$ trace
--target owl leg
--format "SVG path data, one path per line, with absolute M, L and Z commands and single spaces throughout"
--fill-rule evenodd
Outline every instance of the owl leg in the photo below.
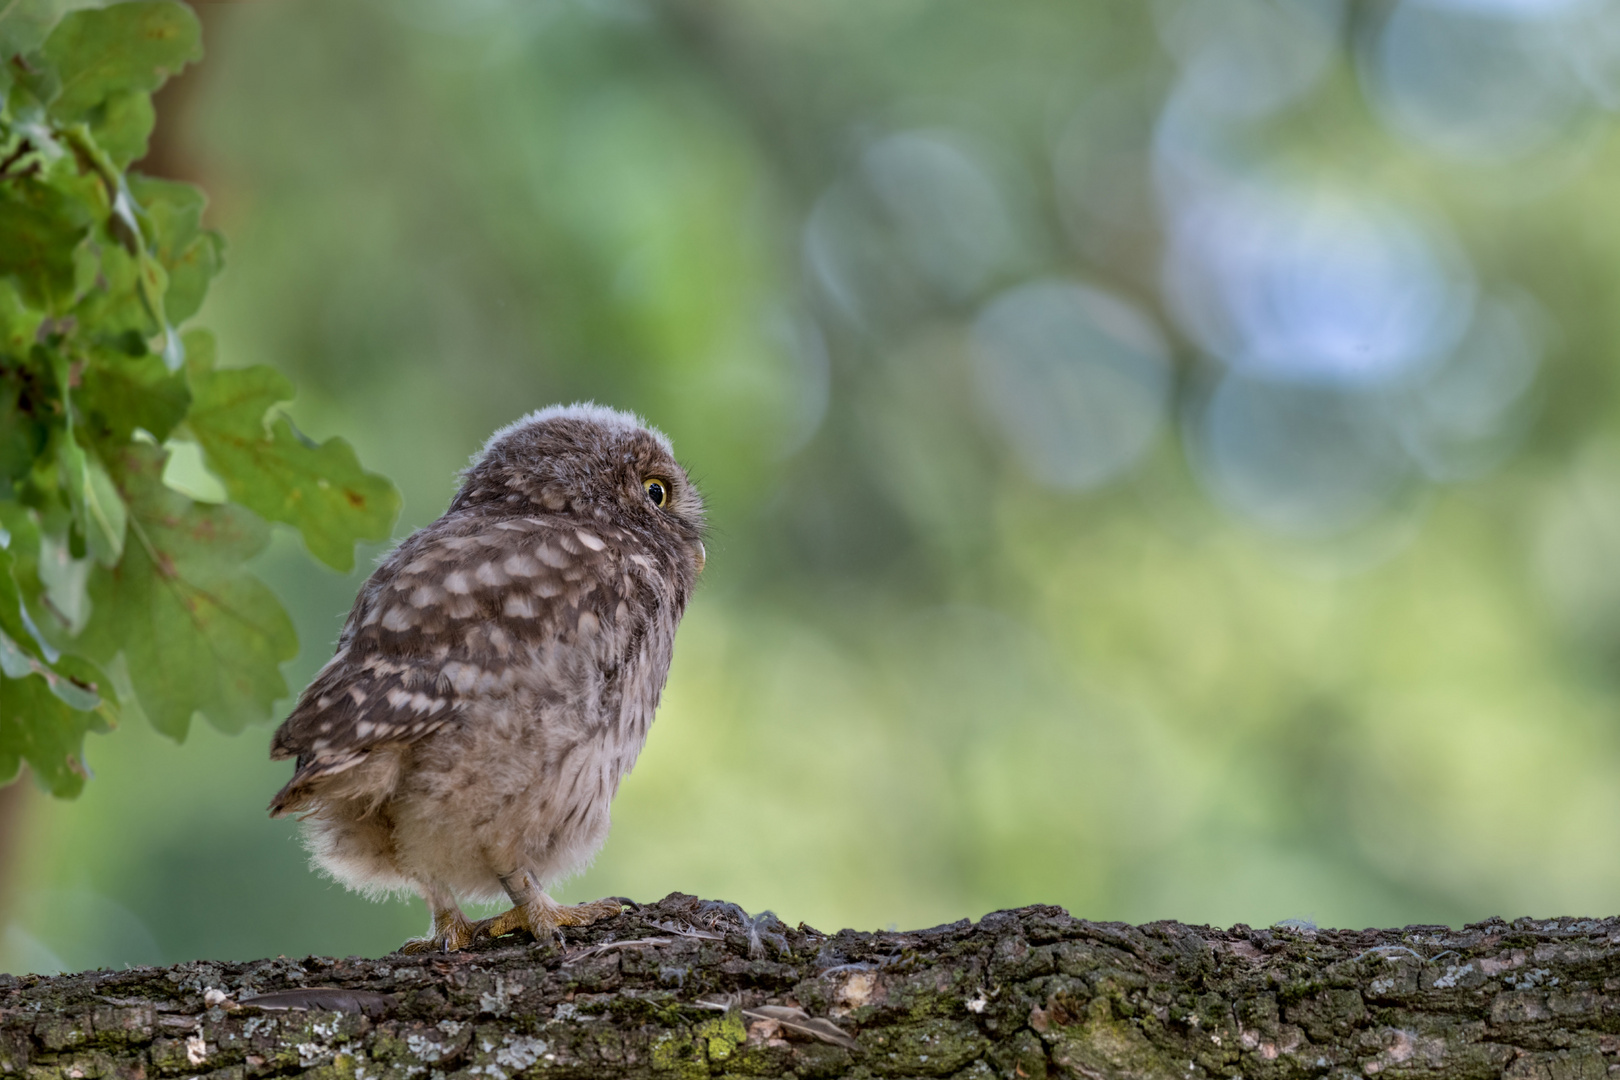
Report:
M 420 888 L 432 914 L 432 929 L 429 936 L 409 940 L 401 946 L 400 951 L 409 954 L 458 951 L 473 941 L 475 927 L 463 915 L 450 891 L 434 883 L 430 883 Z
M 624 908 L 617 899 L 605 899 L 577 905 L 563 905 L 556 902 L 541 889 L 532 874 L 521 872 L 500 878 L 514 905 L 510 910 L 480 922 L 473 927 L 473 938 L 497 937 L 524 929 L 540 941 L 549 940 L 559 927 L 589 925 L 602 919 L 617 916 Z

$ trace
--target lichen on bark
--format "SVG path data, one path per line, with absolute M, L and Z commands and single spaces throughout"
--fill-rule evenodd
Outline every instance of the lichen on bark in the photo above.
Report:
M 321 1080 L 511 1080 L 545 1077 L 897 1077 L 1286 1080 L 1413 1077 L 1601 1080 L 1620 1075 L 1620 919 L 1493 920 L 1456 930 L 1432 926 L 1360 931 L 1092 923 L 1042 905 L 914 932 L 826 934 L 675 893 L 556 942 L 503 940 L 453 955 L 215 962 L 47 977 L 0 976 L 0 1071 L 31 1080 L 152 1080 L 168 1076 L 242 1080 L 299 1075 Z

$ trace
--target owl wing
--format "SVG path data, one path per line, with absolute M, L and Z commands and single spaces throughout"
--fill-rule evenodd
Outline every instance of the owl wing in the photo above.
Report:
M 619 555 L 634 539 L 608 526 L 591 531 L 557 519 L 532 517 L 491 520 L 481 515 L 448 516 L 412 536 L 374 573 L 363 588 L 340 636 L 338 652 L 311 682 L 273 738 L 272 759 L 297 758 L 297 772 L 271 803 L 272 816 L 302 808 L 312 783 L 355 767 L 377 747 L 412 742 L 458 720 L 469 702 L 507 692 L 547 667 L 534 654 L 547 643 L 577 644 L 607 667 L 631 650 L 644 631 L 630 614 L 650 607 L 634 594 L 664 591 L 645 577 L 654 564 L 642 555 Z

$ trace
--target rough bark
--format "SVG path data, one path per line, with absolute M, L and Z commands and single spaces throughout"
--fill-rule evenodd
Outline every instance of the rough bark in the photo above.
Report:
M 1457 930 L 1428 926 L 1368 931 L 1091 923 L 1052 907 L 1030 907 L 923 931 L 826 934 L 677 894 L 556 942 L 501 941 L 459 954 L 182 965 L 51 977 L 0 977 L 0 1069 L 39 1080 L 137 1080 L 189 1076 L 236 1080 L 303 1073 L 333 1080 L 512 1080 L 517 1077 L 895 1076 L 1147 1078 L 1504 1077 L 1526 1080 L 1601 1080 L 1620 1071 L 1620 919 L 1494 920 Z

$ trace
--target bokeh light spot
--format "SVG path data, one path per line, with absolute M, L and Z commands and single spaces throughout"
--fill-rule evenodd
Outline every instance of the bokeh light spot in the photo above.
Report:
M 1223 376 L 1192 421 L 1188 448 L 1207 487 L 1218 500 L 1244 518 L 1274 533 L 1297 537 L 1329 536 L 1368 524 L 1390 506 L 1411 473 L 1410 463 L 1386 427 L 1373 394 L 1340 388 L 1268 381 L 1233 372 Z
M 1196 199 L 1178 212 L 1165 265 L 1165 287 L 1180 323 L 1206 350 L 1242 372 L 1270 377 L 1346 384 L 1387 382 L 1409 373 L 1448 351 L 1460 336 L 1472 305 L 1473 283 L 1464 261 L 1436 226 L 1380 202 L 1327 193 L 1304 196 L 1268 188 Z
M 1528 300 L 1495 299 L 1481 306 L 1463 342 L 1442 365 L 1413 382 L 1398 399 L 1397 416 L 1404 447 L 1432 481 L 1453 482 L 1477 477 L 1493 468 L 1510 452 L 1528 422 L 1534 382 L 1540 359 L 1542 318 Z
M 1022 247 L 1008 200 L 994 176 L 986 152 L 951 132 L 909 131 L 882 138 L 864 151 L 855 169 L 834 183 L 813 208 L 805 227 L 804 252 L 813 276 L 843 315 L 866 327 L 934 302 L 955 303 L 970 299 L 1016 262 Z
M 1573 6 L 1567 3 L 1532 3 L 1528 0 L 1463 3 L 1406 0 L 1393 10 L 1363 55 L 1362 77 L 1371 99 L 1392 128 L 1435 153 L 1469 161 L 1494 162 L 1520 157 L 1544 149 L 1570 130 L 1588 102 L 1557 20 L 1549 17 Z
M 1183 66 L 1180 91 L 1194 98 L 1210 113 L 1237 118 L 1252 118 L 1271 113 L 1312 89 L 1333 62 L 1344 15 L 1343 0 L 1176 0 L 1155 5 L 1160 38 Z
M 1041 483 L 1065 491 L 1093 489 L 1125 472 L 1146 451 L 1167 413 L 1172 371 L 1166 344 L 1153 322 L 1135 306 L 1099 290 L 1062 280 L 1044 280 L 1015 287 L 989 303 L 975 322 L 976 372 L 983 405 L 1026 469 Z

